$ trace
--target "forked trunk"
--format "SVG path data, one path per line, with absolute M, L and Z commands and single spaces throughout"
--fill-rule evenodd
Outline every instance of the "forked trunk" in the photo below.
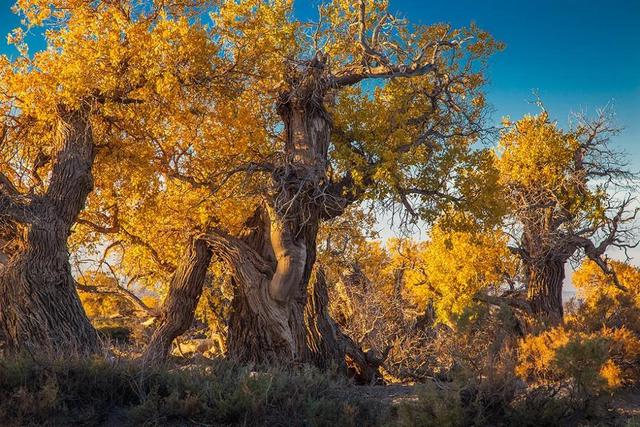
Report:
M 329 211 L 338 212 L 345 206 L 340 201 L 341 194 L 326 195 L 329 184 L 327 177 L 329 137 L 331 127 L 329 117 L 323 106 L 326 81 L 322 79 L 323 64 L 314 64 L 293 82 L 291 92 L 283 94 L 278 111 L 285 125 L 285 153 L 273 170 L 270 188 L 264 196 L 264 201 L 247 223 L 242 233 L 237 238 L 219 230 L 212 230 L 206 237 L 213 255 L 226 263 L 230 268 L 235 291 L 228 333 L 228 355 L 241 362 L 308 362 L 327 367 L 337 359 L 343 360 L 348 346 L 344 342 L 334 347 L 330 323 L 324 321 L 329 319 L 321 294 L 314 294 L 314 304 L 310 309 L 316 313 L 316 318 L 305 324 L 305 307 L 307 302 L 308 286 L 316 259 L 316 239 L 321 220 Z M 354 358 L 366 359 L 365 355 L 359 349 L 351 351 Z M 174 338 L 173 334 L 163 334 L 167 337 L 164 346 Z M 315 328 L 314 337 L 308 337 L 308 328 Z M 351 341 L 349 348 L 357 348 Z M 180 330 L 174 326 L 172 332 Z
M 565 276 L 564 263 L 560 260 L 551 260 L 535 266 L 528 267 L 527 274 L 527 298 L 535 317 L 548 325 L 556 325 L 562 323 L 563 317 L 562 292 L 563 284 Z
M 141 358 L 144 364 L 156 364 L 163 363 L 170 353 L 173 340 L 187 330 L 192 324 L 196 308 L 200 299 L 208 268 L 211 261 L 211 251 L 207 242 L 201 238 L 194 238 L 190 244 L 186 256 L 173 275 L 168 293 L 163 304 L 157 327 Z
M 0 327 L 3 331 L 10 349 L 16 351 L 50 350 L 55 351 L 89 353 L 97 351 L 99 347 L 97 336 L 86 315 L 76 291 L 75 282 L 71 273 L 67 243 L 71 228 L 84 206 L 86 199 L 92 188 L 93 141 L 88 107 L 73 111 L 61 110 L 58 133 L 59 150 L 53 167 L 49 186 L 44 195 L 32 197 L 25 209 L 25 216 L 15 223 L 11 253 L 4 255 L 5 263 L 0 265 Z

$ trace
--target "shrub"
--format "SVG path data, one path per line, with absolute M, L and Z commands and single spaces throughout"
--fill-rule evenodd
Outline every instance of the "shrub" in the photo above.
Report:
M 272 367 L 256 373 L 249 367 L 240 367 L 230 362 L 218 360 L 189 368 L 148 370 L 130 362 L 110 362 L 98 359 L 57 359 L 37 361 L 27 357 L 0 361 L 0 425 L 46 424 L 51 425 L 99 425 L 109 421 L 118 425 L 185 425 L 193 424 L 236 425 L 372 425 L 385 422 L 387 415 L 384 409 L 357 397 L 350 389 L 351 385 L 339 378 L 310 368 L 291 370 Z
M 417 402 L 405 403 L 400 406 L 399 411 L 399 424 L 403 426 L 444 427 L 450 427 L 464 425 L 465 414 L 460 390 L 450 385 L 446 388 L 438 388 L 435 383 L 429 383 L 418 386 L 418 398 Z
M 588 333 L 572 331 L 562 327 L 557 327 L 535 336 L 530 336 L 521 341 L 519 352 L 519 363 L 516 371 L 523 379 L 538 385 L 548 384 L 555 381 L 571 381 L 578 391 L 593 395 L 597 395 L 604 391 L 612 390 L 626 384 L 634 383 L 639 380 L 640 340 L 625 327 L 616 329 L 604 328 L 596 333 Z

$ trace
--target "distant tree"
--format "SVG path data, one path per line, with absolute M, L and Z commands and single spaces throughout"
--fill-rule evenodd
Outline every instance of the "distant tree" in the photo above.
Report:
M 418 277 L 418 294 L 434 302 L 442 318 L 461 313 L 477 301 L 496 305 L 507 304 L 536 321 L 549 326 L 563 321 L 562 292 L 567 262 L 571 259 L 578 261 L 588 258 L 617 288 L 626 289 L 606 255 L 607 250 L 613 248 L 626 249 L 636 244 L 633 238 L 634 222 L 637 212 L 630 194 L 620 197 L 624 190 L 631 191 L 635 177 L 626 167 L 621 154 L 610 146 L 610 137 L 616 134 L 604 112 L 591 122 L 581 118 L 572 130 L 563 131 L 543 112 L 536 116 L 527 116 L 514 123 L 507 123 L 496 153 L 494 172 L 486 171 L 489 176 L 496 174 L 495 185 L 484 189 L 492 195 L 497 213 L 503 211 L 500 227 L 487 227 L 461 211 L 444 217 L 440 225 L 434 228 L 422 259 L 425 273 Z M 527 295 L 522 299 L 521 290 Z
M 606 258 L 606 251 L 612 248 L 624 249 L 634 245 L 632 230 L 638 210 L 633 207 L 633 196 L 621 194 L 621 190 L 630 189 L 634 176 L 629 170 L 621 153 L 611 146 L 610 138 L 618 132 L 610 125 L 610 117 L 603 111 L 592 121 L 579 116 L 573 129 L 565 132 L 550 120 L 545 111 L 537 116 L 528 116 L 508 127 L 501 139 L 497 164 L 504 196 L 509 208 L 508 221 L 510 234 L 514 239 L 513 252 L 520 258 L 523 268 L 523 279 L 532 313 L 552 324 L 561 322 L 563 317 L 562 293 L 566 263 L 572 258 L 592 260 L 617 286 L 622 286 Z
M 411 255 L 415 258 L 415 267 L 405 273 L 405 286 L 411 299 L 423 307 L 431 304 L 435 311 L 437 321 L 453 325 L 473 308 L 479 304 L 498 304 L 509 290 L 504 285 L 517 274 L 519 263 L 507 248 L 508 236 L 500 229 L 482 230 L 468 229 L 454 230 L 437 223 L 430 233 L 430 240 Z M 511 304 L 516 304 L 516 300 L 512 300 Z
M 113 315 L 129 316 L 136 315 L 147 317 L 157 315 L 156 311 L 151 307 L 141 298 L 125 286 L 118 283 L 117 278 L 99 271 L 94 272 L 86 271 L 82 275 L 76 285 L 78 291 L 84 308 L 89 318 L 106 317 Z

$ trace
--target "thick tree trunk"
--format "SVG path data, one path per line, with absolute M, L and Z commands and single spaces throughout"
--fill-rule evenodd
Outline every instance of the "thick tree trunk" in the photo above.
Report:
M 204 239 L 198 237 L 193 239 L 189 246 L 186 256 L 174 274 L 171 281 L 169 291 L 163 303 L 158 325 L 141 358 L 144 364 L 156 364 L 163 363 L 170 353 L 173 340 L 187 330 L 192 324 L 196 308 L 201 295 L 212 254 L 208 242 Z
M 16 224 L 12 253 L 3 255 L 5 262 L 0 267 L 0 326 L 4 331 L 9 348 L 15 351 L 44 349 L 54 351 L 89 353 L 97 351 L 99 347 L 97 336 L 86 315 L 78 297 L 69 262 L 67 242 L 71 229 L 93 186 L 91 170 L 94 160 L 92 131 L 89 121 L 89 107 L 74 111 L 61 110 L 58 130 L 59 148 L 52 171 L 49 187 L 44 195 L 31 197 L 24 209 L 25 214 Z
M 305 320 L 308 285 L 316 259 L 316 239 L 321 220 L 340 213 L 345 206 L 339 186 L 333 186 L 327 178 L 328 152 L 331 124 L 323 105 L 327 82 L 322 77 L 324 63 L 313 63 L 290 83 L 291 91 L 282 96 L 279 107 L 279 113 L 285 125 L 285 154 L 274 167 L 270 189 L 264 194 L 264 202 L 247 223 L 243 232 L 237 238 L 219 230 L 212 230 L 207 238 L 211 251 L 231 268 L 235 292 L 228 334 L 228 355 L 241 362 L 277 362 L 281 363 L 306 362 L 327 366 L 338 356 L 330 354 L 331 337 L 313 337 L 314 346 L 322 341 L 324 349 L 309 350 Z M 317 325 L 317 333 L 330 334 L 328 324 Z M 344 347 L 339 353 L 345 355 Z M 325 310 L 323 317 L 329 318 Z
M 265 228 L 269 223 L 267 209 L 258 209 L 255 215 L 250 220 L 240 239 L 221 233 L 211 233 L 210 242 L 215 254 L 231 267 L 235 291 L 228 335 L 228 346 L 229 356 L 241 362 L 286 362 L 296 358 L 297 346 L 294 336 L 289 326 L 289 313 L 287 305 L 271 297 L 271 279 L 276 276 L 276 268 L 275 254 L 272 249 L 270 233 Z
M 562 293 L 563 284 L 565 276 L 564 262 L 560 260 L 551 260 L 527 268 L 527 298 L 532 310 L 533 315 L 547 325 L 556 325 L 562 323 L 563 316 Z
M 266 198 L 259 221 L 254 220 L 253 228 L 243 236 L 241 240 L 271 266 L 274 272 L 271 277 L 261 277 L 259 281 L 251 283 L 243 279 L 236 279 L 236 291 L 233 314 L 229 326 L 229 353 L 238 360 L 255 362 L 277 360 L 284 362 L 304 362 L 307 356 L 307 347 L 304 314 L 307 297 L 307 288 L 316 259 L 316 240 L 325 202 L 322 196 L 327 184 L 327 156 L 331 126 L 328 115 L 322 106 L 322 89 L 316 90 L 314 75 L 307 75 L 294 92 L 286 94 L 281 101 L 279 112 L 285 124 L 285 159 L 273 174 L 272 190 Z M 287 324 L 282 324 L 284 315 Z

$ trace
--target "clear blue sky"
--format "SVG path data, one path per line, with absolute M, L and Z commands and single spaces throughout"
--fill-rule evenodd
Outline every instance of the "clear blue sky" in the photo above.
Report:
M 495 109 L 495 121 L 507 114 L 516 119 L 527 112 L 536 112 L 536 107 L 528 103 L 533 99 L 532 91 L 536 89 L 552 115 L 564 126 L 571 111 L 585 111 L 590 112 L 611 102 L 615 108 L 618 125 L 626 129 L 617 141 L 626 151 L 635 170 L 640 170 L 640 0 L 610 0 L 605 2 L 592 0 L 540 0 L 534 1 L 490 0 L 390 0 L 391 11 L 418 23 L 448 22 L 455 26 L 464 26 L 473 21 L 507 45 L 506 50 L 494 57 L 489 71 L 491 83 L 488 89 L 488 99 Z M 311 16 L 317 3 L 298 1 L 299 16 Z

